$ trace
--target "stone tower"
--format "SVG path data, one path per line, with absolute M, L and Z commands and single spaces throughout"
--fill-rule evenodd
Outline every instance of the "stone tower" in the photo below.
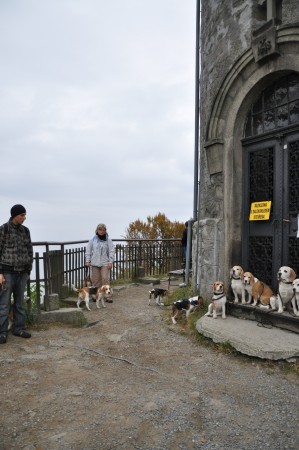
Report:
M 229 270 L 234 265 L 240 265 L 276 289 L 276 272 L 281 265 L 291 265 L 299 275 L 299 234 L 298 230 L 299 204 L 299 86 L 299 0 L 201 0 L 201 48 L 200 107 L 200 170 L 199 216 L 193 227 L 193 281 L 203 295 L 210 296 L 211 285 L 217 278 L 229 284 Z M 263 213 L 250 220 L 250 209 L 259 206 L 270 209 L 269 217 Z

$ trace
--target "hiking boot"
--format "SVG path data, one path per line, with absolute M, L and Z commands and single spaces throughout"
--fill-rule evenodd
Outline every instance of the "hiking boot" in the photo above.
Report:
M 25 331 L 26 330 L 21 330 L 20 332 L 16 333 L 14 333 L 14 335 L 19 337 L 26 338 L 31 338 L 31 334 Z
M 3 335 L 1 335 L 0 338 L 0 344 L 5 344 L 7 341 L 6 337 Z

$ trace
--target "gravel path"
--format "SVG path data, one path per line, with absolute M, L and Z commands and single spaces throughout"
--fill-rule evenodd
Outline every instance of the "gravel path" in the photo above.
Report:
M 30 341 L 9 335 L 8 343 L 0 347 L 1 388 L 0 449 L 119 450 L 139 449 L 143 450 L 236 449 L 240 450 L 275 449 L 298 449 L 298 418 L 299 380 L 297 374 L 283 372 L 277 363 L 265 364 L 256 360 L 221 353 L 194 342 L 182 334 L 179 322 L 175 327 L 160 308 L 154 304 L 148 305 L 148 286 L 131 286 L 116 295 L 112 304 L 107 304 L 106 309 L 96 310 L 92 303 L 92 312 L 85 312 L 89 322 L 96 322 L 93 326 L 79 329 L 55 326 L 33 329 Z

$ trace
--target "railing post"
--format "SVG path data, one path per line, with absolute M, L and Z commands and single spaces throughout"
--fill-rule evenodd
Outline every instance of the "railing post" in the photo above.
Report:
M 40 259 L 39 254 L 37 251 L 35 254 L 35 264 L 36 284 L 36 306 L 38 314 L 40 314 L 41 310 L 41 292 L 40 273 Z

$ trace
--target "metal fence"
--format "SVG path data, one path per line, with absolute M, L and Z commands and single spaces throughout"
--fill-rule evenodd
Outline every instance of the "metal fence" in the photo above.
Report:
M 47 309 L 49 295 L 55 293 L 62 299 L 66 292 L 71 291 L 72 286 L 81 287 L 86 274 L 85 259 L 85 253 L 87 241 L 72 241 L 63 243 L 55 242 L 34 242 L 33 246 L 35 250 L 32 274 L 27 286 L 28 297 L 34 296 L 37 311 L 41 310 L 41 303 Z M 114 263 L 110 274 L 112 282 L 120 280 L 128 281 L 137 279 L 141 272 L 146 276 L 159 276 L 182 267 L 182 254 L 181 241 L 177 239 L 167 239 L 163 240 L 113 240 L 116 250 Z

